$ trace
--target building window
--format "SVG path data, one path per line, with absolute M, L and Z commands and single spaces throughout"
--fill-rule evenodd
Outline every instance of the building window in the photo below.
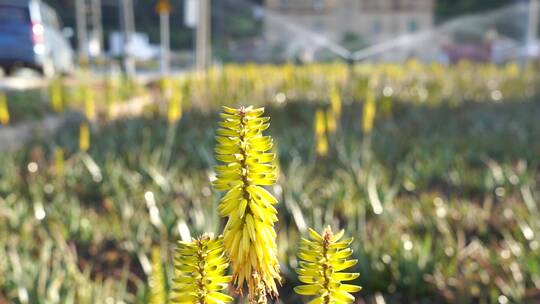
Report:
M 409 10 L 415 10 L 416 5 L 414 0 L 408 0 L 402 5 L 402 9 Z
M 324 26 L 322 21 L 320 20 L 316 20 L 312 25 L 312 31 L 318 33 L 322 33 L 324 30 Z
M 403 9 L 403 2 L 402 4 L 400 0 L 393 0 L 391 4 L 391 8 L 390 9 L 394 11 L 399 11 Z
M 391 21 L 390 30 L 391 35 L 398 35 L 399 33 L 400 27 L 397 20 L 396 19 L 392 19 Z
M 374 20 L 372 24 L 372 33 L 373 35 L 377 35 L 381 33 L 382 28 L 380 20 Z
M 322 11 L 324 7 L 324 3 L 323 0 L 313 0 L 313 8 L 317 11 Z
M 409 20 L 408 25 L 408 31 L 411 33 L 417 32 L 418 30 L 418 22 L 416 20 L 412 19 L 413 20 Z
M 365 0 L 362 5 L 361 8 L 362 9 L 365 11 L 375 11 L 379 9 L 379 5 L 378 0 Z

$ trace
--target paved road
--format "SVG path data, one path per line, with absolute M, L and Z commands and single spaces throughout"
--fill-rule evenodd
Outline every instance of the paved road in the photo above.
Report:
M 23 122 L 13 126 L 10 125 L 6 126 L 0 126 L 0 151 L 13 150 L 22 147 L 24 144 L 37 137 L 45 138 L 54 134 L 66 121 L 66 117 L 58 115 L 50 115 L 39 121 L 33 122 Z
M 45 78 L 33 77 L 2 77 L 0 80 L 0 90 L 5 91 L 21 91 L 34 89 L 41 88 L 47 86 L 48 82 Z
M 21 91 L 42 88 L 48 86 L 50 80 L 33 73 L 22 73 L 18 75 L 7 77 L 0 77 L 0 91 Z M 138 71 L 136 77 L 138 81 L 144 84 L 157 80 L 161 77 L 160 73 L 157 71 Z M 171 73 L 172 76 L 178 76 L 186 72 L 183 70 L 176 70 Z M 77 83 L 77 79 L 74 77 L 67 77 L 66 79 L 67 83 Z M 105 74 L 102 72 L 92 72 L 99 77 Z M 117 73 L 115 74 L 119 75 L 121 74 Z

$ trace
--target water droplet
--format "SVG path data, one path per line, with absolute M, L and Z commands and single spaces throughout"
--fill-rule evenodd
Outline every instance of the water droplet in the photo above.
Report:
M 29 162 L 31 163 L 28 163 L 27 168 L 30 173 L 35 173 L 37 172 L 39 168 L 37 163 L 33 162 Z

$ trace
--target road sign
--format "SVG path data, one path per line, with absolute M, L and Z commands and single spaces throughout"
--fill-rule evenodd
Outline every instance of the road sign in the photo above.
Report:
M 172 8 L 170 3 L 169 0 L 159 0 L 156 5 L 155 8 L 156 12 L 160 15 L 165 14 L 170 14 Z
M 185 0 L 184 3 L 184 22 L 187 27 L 191 28 L 195 28 L 197 24 L 198 20 L 198 10 L 199 4 L 197 0 Z

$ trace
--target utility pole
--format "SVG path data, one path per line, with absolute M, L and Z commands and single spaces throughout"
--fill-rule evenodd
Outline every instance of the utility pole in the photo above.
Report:
M 92 40 L 96 43 L 93 56 L 101 57 L 103 50 L 104 43 L 103 42 L 103 36 L 102 17 L 101 0 L 92 0 L 91 6 L 91 10 L 92 18 L 91 16 L 92 26 Z
M 101 4 L 101 0 L 75 0 L 76 25 L 78 44 L 79 59 L 82 65 L 88 65 L 90 58 L 95 58 L 101 56 L 103 45 L 102 13 Z
M 540 7 L 539 0 L 530 0 L 529 3 L 528 29 L 527 34 L 527 46 L 530 47 L 536 44 L 538 36 L 538 31 L 539 13 Z
M 75 7 L 76 25 L 78 45 L 79 61 L 85 64 L 88 62 L 88 41 L 87 24 L 87 20 L 86 7 L 85 0 L 75 0 Z
M 134 17 L 133 4 L 132 0 L 121 0 L 120 12 L 123 32 L 124 47 L 123 52 L 123 60 L 124 68 L 125 72 L 128 77 L 135 77 L 135 63 L 133 57 L 133 34 L 135 30 L 134 25 Z
M 196 35 L 196 66 L 199 71 L 206 71 L 209 66 L 210 58 L 211 60 L 210 29 L 210 0 L 198 0 L 198 13 Z
M 160 38 L 161 42 L 160 59 L 160 63 L 162 77 L 170 73 L 170 16 L 171 6 L 168 0 L 159 0 L 156 6 L 156 11 L 160 17 Z

